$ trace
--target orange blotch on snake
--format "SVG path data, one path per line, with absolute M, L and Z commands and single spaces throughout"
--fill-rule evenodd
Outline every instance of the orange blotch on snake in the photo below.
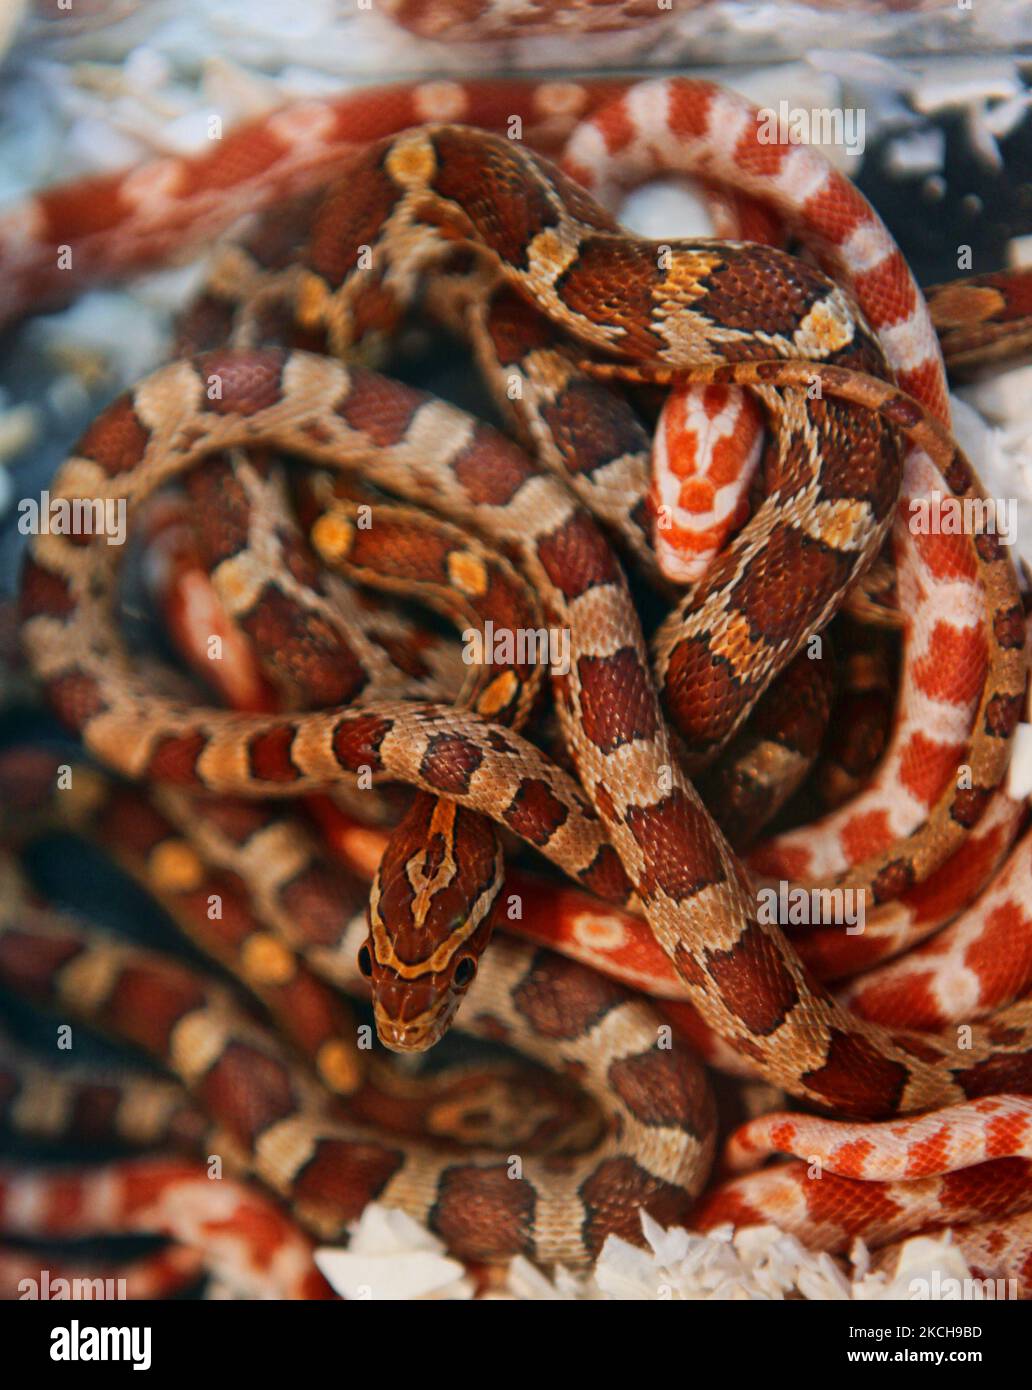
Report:
M 348 556 L 354 541 L 355 531 L 350 519 L 331 510 L 319 517 L 312 527 L 310 537 L 313 545 L 321 557 L 330 563 L 342 560 Z
M 451 550 L 447 557 L 447 568 L 449 580 L 454 587 L 469 597 L 481 597 L 487 592 L 489 584 L 489 576 L 487 568 L 482 558 L 467 551 Z
M 901 751 L 899 759 L 899 780 L 909 793 L 926 806 L 931 806 L 948 784 L 964 753 L 964 745 L 946 745 L 928 738 L 918 730 L 910 738 Z
M 985 1150 L 988 1157 L 993 1158 L 1011 1156 L 1027 1144 L 1032 1133 L 1032 1124 L 1027 1116 L 1017 1115 L 1004 1115 L 988 1119 L 985 1128 Z
M 625 100 L 611 102 L 590 120 L 590 124 L 600 132 L 604 141 L 607 153 L 611 156 L 619 154 L 631 144 L 636 137 L 636 129 Z
M 1032 925 L 1028 914 L 1017 900 L 1012 899 L 1002 903 L 989 912 L 982 929 L 964 952 L 964 965 L 976 974 L 980 982 L 979 1005 L 985 1007 L 1007 998 L 1019 998 L 1023 996 L 1032 977 Z
M 912 533 L 912 541 L 923 563 L 936 581 L 975 580 L 977 575 L 977 562 L 968 536 L 936 533 Z
M 285 783 L 297 780 L 302 775 L 291 760 L 291 751 L 297 732 L 296 725 L 282 724 L 254 736 L 248 744 L 248 762 L 253 775 L 259 781 Z
M 199 856 L 185 841 L 172 839 L 157 845 L 150 858 L 149 869 L 156 891 L 181 892 L 196 888 L 203 880 L 205 871 Z
M 57 1232 L 76 1222 L 82 1213 L 86 1194 L 83 1182 L 79 1176 L 72 1174 L 64 1175 L 56 1174 L 46 1188 L 46 1204 L 45 1227 Z
M 476 701 L 476 710 L 484 719 L 493 719 L 510 705 L 518 692 L 519 683 L 513 671 L 504 671 L 490 683 Z
M 894 836 L 888 822 L 888 812 L 884 810 L 874 810 L 855 815 L 848 820 L 840 832 L 840 840 L 844 854 L 850 862 L 859 863 L 884 849 L 893 842 Z
M 295 976 L 298 966 L 297 957 L 280 941 L 267 932 L 256 932 L 245 942 L 241 956 L 241 970 L 250 982 L 260 986 L 283 985 Z
M 876 1151 L 876 1146 L 870 1139 L 856 1138 L 833 1147 L 825 1166 L 829 1170 L 846 1177 L 858 1177 L 862 1176 L 866 1159 Z
M 910 973 L 898 980 L 891 977 L 883 981 L 873 981 L 863 987 L 850 1003 L 851 1010 L 859 1017 L 891 1027 L 901 1018 L 906 1018 L 908 1026 L 915 1029 L 934 1029 L 943 1025 L 942 1011 L 933 991 L 936 976 L 932 970 Z
M 808 875 L 811 853 L 807 848 L 786 846 L 782 847 L 772 844 L 759 846 L 749 857 L 749 865 L 758 875 L 800 880 L 804 879 Z
M 180 1160 L 155 1158 L 144 1164 L 126 1165 L 122 1182 L 122 1209 L 127 1213 L 134 1213 L 142 1209 L 150 1208 L 167 1194 L 170 1184 L 186 1179 L 196 1180 L 198 1170 L 195 1164 Z
M 805 1168 L 800 1167 L 797 1179 L 805 1200 L 809 1219 L 818 1227 L 826 1224 L 839 1228 L 848 1235 L 861 1235 L 865 1232 L 889 1227 L 902 1213 L 902 1207 L 890 1195 L 887 1186 L 825 1172 L 819 1180 L 807 1180 Z
M 913 664 L 913 678 L 925 694 L 934 699 L 964 708 L 977 698 L 984 683 L 987 656 L 984 637 L 980 626 L 959 628 L 950 623 L 941 622 L 936 624 L 928 639 L 925 652 Z
M 926 1138 L 921 1140 L 912 1140 L 908 1146 L 906 1177 L 912 1179 L 944 1172 L 949 1158 L 951 1133 L 949 1125 L 944 1123 Z

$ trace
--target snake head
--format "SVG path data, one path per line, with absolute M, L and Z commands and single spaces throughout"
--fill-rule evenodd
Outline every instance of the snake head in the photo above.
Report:
M 461 1001 L 476 976 L 479 958 L 489 941 L 493 925 L 492 907 L 502 884 L 503 858 L 493 823 L 474 812 L 421 791 L 389 840 L 370 893 L 369 934 L 358 955 L 359 968 L 370 983 L 377 1033 L 384 1046 L 398 1052 L 423 1051 L 435 1045 L 449 1028 Z

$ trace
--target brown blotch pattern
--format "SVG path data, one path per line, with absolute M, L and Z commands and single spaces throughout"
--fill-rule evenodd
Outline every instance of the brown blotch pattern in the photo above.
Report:
M 641 892 L 650 898 L 659 890 L 676 901 L 690 898 L 707 886 L 724 880 L 725 874 L 718 843 L 714 838 L 708 814 L 679 787 L 658 802 L 646 807 L 631 805 L 625 813 L 625 823 L 642 849 L 646 864 L 639 887 Z
M 1003 553 L 1003 545 L 999 534 L 994 531 L 984 531 L 975 534 L 974 539 L 975 550 L 981 560 L 988 565 L 1000 559 Z
M 116 788 L 101 809 L 96 822 L 98 829 L 110 844 L 119 848 L 124 847 L 140 854 L 148 855 L 165 840 L 178 837 L 173 827 L 146 798 L 133 789 Z
M 555 444 L 571 473 L 588 475 L 625 454 L 649 454 L 650 442 L 642 426 L 624 400 L 598 383 L 578 379 L 566 387 L 554 403 L 544 405 L 541 412 Z
M 326 865 L 316 864 L 302 870 L 280 888 L 278 896 L 284 908 L 295 922 L 303 924 L 305 945 L 332 945 L 338 943 L 351 919 L 363 906 L 369 896 L 357 880 Z
M 485 730 L 486 741 L 492 750 L 510 756 L 517 756 L 517 750 L 505 736 L 495 728 L 488 726 Z
M 74 611 L 76 602 L 71 590 L 71 581 L 37 563 L 30 555 L 26 560 L 23 570 L 20 594 L 20 610 L 23 621 L 42 614 L 66 617 Z
M 303 608 L 276 588 L 268 585 L 241 625 L 262 657 L 262 663 L 270 676 L 286 689 L 290 708 L 323 708 L 352 703 L 368 683 L 368 677 L 357 658 L 336 630 L 321 616 Z
M 63 721 L 76 730 L 81 729 L 107 707 L 100 684 L 97 679 L 82 672 L 72 672 L 66 675 L 59 676 L 48 683 L 47 690 L 48 697 L 53 707 Z
M 332 740 L 334 755 L 341 766 L 354 773 L 367 766 L 376 772 L 384 768 L 379 748 L 392 726 L 392 721 L 372 715 L 348 714 L 334 729 Z
M 456 478 L 473 504 L 504 507 L 512 501 L 526 481 L 537 473 L 528 458 L 516 447 L 484 426 L 478 426 L 469 443 L 454 460 L 452 468 Z
M 739 1018 L 753 1036 L 768 1036 L 777 1031 L 800 999 L 797 983 L 785 965 L 777 942 L 755 922 L 750 922 L 732 948 L 726 951 L 706 949 L 706 970 L 716 985 L 720 998 L 729 1011 Z
M 207 458 L 204 467 L 190 471 L 184 479 L 185 489 L 194 505 L 191 518 L 201 551 L 207 564 L 212 567 L 246 549 L 249 539 L 250 503 L 234 469 L 223 454 Z M 256 451 L 249 451 L 248 461 L 254 465 L 257 461 Z
M 354 430 L 364 434 L 379 447 L 392 447 L 404 438 L 419 407 L 425 403 L 426 398 L 418 392 L 394 382 L 388 382 L 373 373 L 356 368 L 349 368 L 349 389 L 345 397 L 336 405 L 336 413 Z
M 601 847 L 590 864 L 578 874 L 578 879 L 588 890 L 604 900 L 618 904 L 626 903 L 634 890 L 618 855 L 613 847 L 607 844 Z
M 942 1051 L 915 1034 L 905 1034 L 903 1035 L 894 1035 L 892 1039 L 893 1044 L 901 1050 L 920 1061 L 934 1065 L 939 1063 L 942 1059 Z
M 207 735 L 201 732 L 178 735 L 168 735 L 158 742 L 148 764 L 148 775 L 155 780 L 187 785 L 198 782 L 197 763 L 208 742 Z
M 907 859 L 899 858 L 889 862 L 876 874 L 871 884 L 871 891 L 874 902 L 878 903 L 895 899 L 910 888 L 914 884 L 915 875 L 913 862 Z
M 822 500 L 866 500 L 877 519 L 886 517 L 897 501 L 900 486 L 902 454 L 890 429 L 878 417 L 859 407 L 835 400 L 809 402 L 808 412 L 821 432 L 820 496 Z
M 574 599 L 591 588 L 616 581 L 619 573 L 615 555 L 588 513 L 579 510 L 537 544 L 538 556 L 550 580 L 569 599 Z
M 701 749 L 724 734 L 741 708 L 749 686 L 739 677 L 730 659 L 711 649 L 708 634 L 700 634 L 680 640 L 671 651 L 668 660 L 664 694 L 679 731 L 693 749 Z
M 995 695 L 987 704 L 985 716 L 985 728 L 987 733 L 996 737 L 1009 738 L 1020 719 L 1024 695 Z
M 908 1078 L 905 1065 L 883 1058 L 874 1046 L 863 1037 L 835 1029 L 832 1034 L 824 1066 L 802 1075 L 803 1082 L 815 1093 L 826 1098 L 844 1117 L 848 1115 L 872 1119 L 883 1118 L 896 1113 Z
M 1025 1052 L 992 1056 L 966 1069 L 957 1069 L 952 1073 L 968 1099 L 1005 1092 L 1016 1094 L 1032 1095 L 1032 1054 Z
M 970 468 L 959 452 L 955 451 L 943 476 L 951 491 L 958 496 L 962 496 L 970 491 L 973 481 Z
M 85 1140 L 94 1142 L 118 1136 L 118 1112 L 122 1097 L 117 1086 L 91 1085 L 85 1086 L 73 1096 L 69 1119 L 69 1129 L 72 1134 Z
M 259 781 L 265 782 L 286 783 L 297 780 L 301 775 L 291 758 L 291 752 L 297 728 L 293 723 L 284 723 L 251 738 L 248 743 L 248 764 L 252 774 Z
M 437 1199 L 429 1215 L 428 1226 L 440 1235 L 455 1256 L 471 1260 L 495 1260 L 512 1257 L 520 1253 L 533 1256 L 533 1244 L 530 1233 L 535 1218 L 536 1196 L 532 1185 L 524 1179 L 510 1179 L 506 1165 L 482 1167 L 469 1164 L 448 1168 L 441 1176 Z
M 513 1004 L 517 1011 L 526 1018 L 541 1036 L 552 1039 L 574 1039 L 586 1033 L 614 1008 L 626 1002 L 628 995 L 621 985 L 567 958 L 545 950 L 536 953 L 528 973 L 513 992 Z
M 594 798 L 599 813 L 607 824 L 617 824 L 622 823 L 622 815 L 618 810 L 613 797 L 604 781 L 599 780 L 595 785 Z
M 745 616 L 753 633 L 762 636 L 772 647 L 784 643 L 803 630 L 809 617 L 822 608 L 843 586 L 855 563 L 855 557 L 814 541 L 795 528 L 786 526 L 774 531 L 763 549 L 749 562 L 729 598 L 730 605 Z
M 111 477 L 128 471 L 137 466 L 143 457 L 150 435 L 149 431 L 140 421 L 135 412 L 131 393 L 122 396 L 95 420 L 80 439 L 76 452 L 83 457 L 93 460 Z
M 287 1068 L 279 1061 L 257 1048 L 239 1041 L 231 1041 L 198 1087 L 200 1099 L 207 1110 L 248 1145 L 253 1145 L 267 1128 L 294 1113 L 297 1103 Z
M 435 789 L 445 793 L 460 794 L 468 792 L 472 778 L 483 762 L 484 755 L 482 750 L 465 738 L 455 734 L 443 733 L 431 736 L 420 764 L 420 774 Z
M 993 614 L 993 631 L 997 641 L 1002 648 L 1010 650 L 1022 650 L 1025 640 L 1025 619 L 1020 603 Z
M 685 983 L 691 987 L 704 989 L 708 987 L 710 981 L 702 966 L 694 954 L 683 944 L 679 942 L 674 946 L 673 960 L 677 973 Z
M 461 207 L 479 239 L 508 263 L 521 269 L 528 268 L 527 245 L 539 232 L 556 226 L 560 218 L 542 186 L 526 177 L 525 159 L 503 141 L 486 139 L 480 134 L 453 127 L 435 134 L 433 142 L 439 164 L 431 182 L 436 192 Z
M 653 356 L 665 347 L 664 340 L 650 327 L 655 294 L 663 277 L 656 257 L 641 255 L 639 247 L 630 242 L 592 237 L 582 243 L 579 256 L 559 278 L 556 287 L 564 302 L 573 312 L 593 323 L 624 330 L 613 342 L 614 349 L 635 356 Z M 609 287 L 619 283 L 622 308 L 618 317 L 615 312 Z
M 159 1059 L 166 1059 L 171 1032 L 180 1019 L 206 1004 L 206 997 L 203 989 L 187 971 L 172 965 L 148 963 L 126 965 L 118 975 L 116 984 L 100 1012 L 103 1025 L 122 1039 L 131 1041 Z
M 524 838 L 539 846 L 545 845 L 568 818 L 568 809 L 543 780 L 532 778 L 524 778 L 504 814 L 505 823 Z
M 608 1235 L 615 1235 L 636 1246 L 645 1245 L 639 1214 L 644 1210 L 664 1227 L 682 1224 L 691 1199 L 686 1190 L 651 1175 L 628 1157 L 615 1157 L 600 1164 L 580 1187 L 580 1195 L 588 1210 L 582 1231 L 585 1244 L 592 1255 L 597 1256 Z
M 924 413 L 921 407 L 911 398 L 900 395 L 894 395 L 885 401 L 882 410 L 884 417 L 901 426 L 910 429 L 919 424 L 924 417 Z
M 731 247 L 721 248 L 721 259 L 700 282 L 704 292 L 693 307 L 725 326 L 758 335 L 751 345 L 736 344 L 736 350 L 748 356 L 771 357 L 772 351 L 759 335 L 776 334 L 791 337 L 811 306 L 827 293 L 829 282 L 817 271 L 773 248 L 750 246 L 747 251 Z
M 376 1199 L 405 1161 L 404 1152 L 382 1145 L 331 1138 L 318 1140 L 313 1155 L 294 1178 L 291 1188 L 295 1201 L 303 1206 L 323 1209 L 342 1233 L 345 1224 L 358 1218 L 369 1202 Z
M 960 789 L 955 794 L 950 809 L 950 818 L 966 829 L 972 829 L 980 820 L 990 799 L 991 793 L 988 789 L 981 787 L 973 787 L 969 789 Z
M 606 754 L 637 739 L 652 739 L 656 732 L 656 711 L 649 678 L 634 648 L 624 647 L 607 657 L 579 657 L 577 665 L 581 685 L 580 698 L 582 721 L 585 735 Z
M 9 931 L 0 936 L 0 980 L 11 988 L 23 991 L 35 997 L 51 998 L 55 979 L 66 964 L 83 953 L 84 947 L 81 942 L 64 938 L 33 936 L 21 931 Z
M 1023 1041 L 1025 1035 L 1023 1028 L 1002 1023 L 994 1023 L 990 1019 L 985 1026 L 986 1037 L 994 1047 L 1007 1048 L 1015 1046 Z
M 383 225 L 398 202 L 399 193 L 393 181 L 382 166 L 382 148 L 375 147 L 362 154 L 345 179 L 330 191 L 313 219 L 304 255 L 305 263 L 333 287 L 338 287 L 357 268 L 360 247 L 376 245 Z
M 282 371 L 287 356 L 280 350 L 254 350 L 243 354 L 228 349 L 209 353 L 198 359 L 198 371 L 205 385 L 214 377 L 221 382 L 221 396 L 212 400 L 206 390 L 202 400 L 202 408 L 219 415 L 237 414 L 251 416 L 269 408 L 280 400 L 282 395 Z
M 544 315 L 536 311 L 508 285 L 503 285 L 494 295 L 489 305 L 487 326 L 495 353 L 501 366 L 518 365 L 531 350 L 554 347 L 560 335 Z
M 700 1068 L 684 1047 L 664 1050 L 654 1048 L 639 1055 L 620 1059 L 611 1063 L 608 1072 L 610 1084 L 634 1116 L 644 1125 L 680 1128 L 700 1138 L 709 1131 L 713 1117 L 712 1101 Z

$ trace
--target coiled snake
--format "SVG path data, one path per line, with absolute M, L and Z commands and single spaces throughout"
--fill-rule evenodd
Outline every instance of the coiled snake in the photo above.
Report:
M 482 321 L 477 344 L 506 388 L 506 352 L 523 373 L 521 428 L 531 439 L 549 433 L 544 469 L 511 441 L 460 411 L 362 367 L 294 347 L 223 347 L 160 369 L 98 417 L 51 485 L 52 497 L 125 501 L 132 516 L 155 490 L 214 452 L 262 447 L 363 478 L 415 505 L 426 504 L 516 558 L 552 625 L 570 635 L 569 669 L 554 680 L 556 707 L 577 781 L 514 730 L 440 703 L 388 702 L 308 713 L 246 715 L 198 708 L 159 696 L 136 674 L 114 624 L 115 553 L 97 537 L 38 535 L 31 544 L 22 586 L 23 640 L 51 701 L 96 757 L 126 777 L 233 796 L 288 798 L 372 775 L 406 782 L 507 826 L 589 891 L 619 904 L 634 894 L 694 1010 L 756 1074 L 836 1117 L 878 1119 L 948 1106 L 993 1092 L 1029 1092 L 1029 1005 L 1019 1001 L 973 1032 L 972 1046 L 868 1023 L 830 997 L 758 907 L 753 885 L 686 776 L 712 758 L 877 554 L 897 512 L 933 483 L 961 499 L 981 496 L 971 468 L 948 434 L 944 378 L 924 304 L 888 234 L 860 196 L 804 149 L 763 144 L 747 104 L 707 84 L 675 80 L 620 87 L 429 87 L 357 98 L 294 118 L 303 135 L 293 165 L 286 152 L 289 117 L 268 124 L 271 195 L 312 183 L 354 141 L 345 190 L 323 202 L 300 262 L 270 272 L 260 291 L 286 303 L 301 340 L 350 356 L 390 335 L 418 277 L 464 247 L 491 281 L 497 314 Z M 295 1080 L 261 1121 L 236 1128 L 260 1174 L 334 1232 L 374 1194 L 418 1212 L 472 1258 L 529 1250 L 542 1259 L 582 1260 L 609 1230 L 631 1233 L 639 1205 L 668 1216 L 702 1188 L 711 1144 L 689 1060 L 660 1049 L 644 1015 L 625 1033 L 622 1000 L 603 998 L 573 1015 L 564 1056 L 589 1070 L 611 1113 L 610 1150 L 510 1180 L 495 1160 L 472 1160 L 459 1179 L 440 1159 L 319 1128 L 317 1099 Z M 589 418 L 585 403 L 615 401 L 607 382 L 752 388 L 764 406 L 771 435 L 755 514 L 666 620 L 657 637 L 656 683 L 638 616 L 611 543 L 584 503 L 611 463 L 631 454 L 620 408 Z M 978 595 L 982 623 L 956 674 L 971 708 L 968 734 L 940 772 L 920 818 L 902 833 L 869 837 L 852 861 L 829 869 L 831 883 L 867 891 L 876 910 L 941 871 L 993 804 L 1025 693 L 1025 620 L 1007 548 L 982 524 L 947 545 L 949 570 Z M 773 203 L 842 282 L 771 247 L 729 242 L 646 243 L 629 235 L 583 190 L 634 176 L 635 161 L 691 169 Z M 466 1006 L 545 1058 L 548 1021 L 519 1004 L 529 962 L 495 943 Z M 232 1050 L 273 1071 L 285 1065 L 238 1028 L 213 1024 L 210 1043 L 195 1023 L 200 1053 L 180 1066 L 209 1101 Z M 521 143 L 449 123 L 390 131 L 444 113 L 494 127 L 523 111 L 528 141 L 543 118 L 547 149 L 580 117 L 562 173 Z M 203 223 L 205 163 L 164 173 L 164 192 L 194 231 Z M 162 251 L 141 181 L 117 192 L 133 232 L 133 257 Z M 35 213 L 37 239 L 69 209 L 43 197 Z M 83 225 L 83 258 L 103 264 L 103 227 Z M 21 285 L 40 290 L 46 275 L 21 243 Z M 569 480 L 555 476 L 550 452 L 585 455 Z M 620 1156 L 619 1128 L 644 1132 L 634 1161 Z M 475 1189 L 483 1212 L 459 1228 L 457 1204 Z M 67 1003 L 62 947 L 49 987 Z M 504 314 L 509 294 L 534 312 Z M 118 978 L 97 964 L 113 994 Z

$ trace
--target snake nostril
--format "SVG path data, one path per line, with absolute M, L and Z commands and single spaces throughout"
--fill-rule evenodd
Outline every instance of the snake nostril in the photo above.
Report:
M 371 954 L 367 945 L 363 945 L 360 949 L 357 956 L 357 961 L 358 967 L 362 975 L 367 979 L 372 977 L 373 971 L 373 966 Z

